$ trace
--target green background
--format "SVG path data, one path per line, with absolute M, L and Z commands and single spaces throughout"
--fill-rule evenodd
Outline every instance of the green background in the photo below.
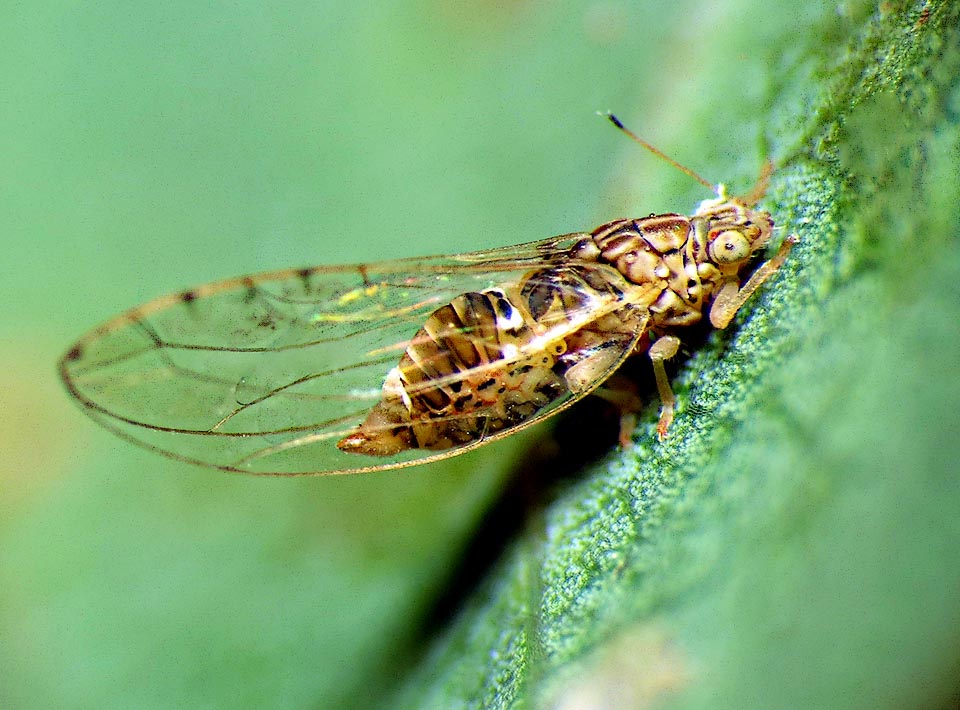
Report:
M 0 8 L 0 303 L 0 704 L 4 707 L 369 707 L 376 702 L 413 707 L 566 707 L 611 692 L 630 707 L 655 700 L 677 707 L 950 707 L 960 678 L 960 482 L 958 474 L 958 115 L 958 16 L 951 3 L 729 3 L 527 2 L 506 3 L 27 3 Z M 747 190 L 767 155 L 779 164 L 768 202 L 778 223 L 803 240 L 774 284 L 725 335 L 711 339 L 676 377 L 682 408 L 666 445 L 651 439 L 652 411 L 638 433 L 638 449 L 610 456 L 558 490 L 468 596 L 464 612 L 424 639 L 424 621 L 487 506 L 519 462 L 550 446 L 546 429 L 431 467 L 345 478 L 265 480 L 232 477 L 167 461 L 116 440 L 84 418 L 56 382 L 55 360 L 83 330 L 151 297 L 214 279 L 273 268 L 480 249 L 591 227 L 615 217 L 691 209 L 706 194 L 693 182 L 636 149 L 593 114 L 606 109 L 707 178 Z

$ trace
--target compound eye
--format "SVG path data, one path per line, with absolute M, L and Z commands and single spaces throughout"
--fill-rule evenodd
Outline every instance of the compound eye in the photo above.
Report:
M 721 264 L 729 264 L 747 259 L 751 253 L 749 240 L 741 233 L 734 230 L 724 230 L 716 235 L 709 247 L 709 255 L 714 262 Z

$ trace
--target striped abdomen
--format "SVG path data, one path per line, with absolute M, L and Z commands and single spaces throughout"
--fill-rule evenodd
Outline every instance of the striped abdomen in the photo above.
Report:
M 383 397 L 356 432 L 337 443 L 343 451 L 382 456 L 413 448 L 440 449 L 462 446 L 519 426 L 553 403 L 592 388 L 630 349 L 643 326 L 645 310 L 623 302 L 624 280 L 610 269 L 574 265 L 533 271 L 525 275 L 516 286 L 463 294 L 434 312 L 411 341 L 399 363 L 385 378 Z

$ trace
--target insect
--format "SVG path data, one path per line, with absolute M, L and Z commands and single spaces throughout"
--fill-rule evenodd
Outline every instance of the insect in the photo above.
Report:
M 163 297 L 122 314 L 84 335 L 61 359 L 60 372 L 68 390 L 92 418 L 125 439 L 174 458 L 234 472 L 268 475 L 357 473 L 405 466 L 448 457 L 504 437 L 558 412 L 595 390 L 632 354 L 646 351 L 652 361 L 662 404 L 657 433 L 663 438 L 672 420 L 675 400 L 663 365 L 680 347 L 676 332 L 708 315 L 712 326 L 724 329 L 751 294 L 782 265 L 795 239 L 787 238 L 776 254 L 743 281 L 743 274 L 773 236 L 771 214 L 754 206 L 766 185 L 763 177 L 747 197 L 727 198 L 722 186 L 690 216 L 671 213 L 615 220 L 588 232 L 568 234 L 525 244 L 463 254 L 355 265 L 284 270 L 225 280 Z M 610 120 L 633 139 L 710 188 L 709 183 L 637 137 L 610 114 Z

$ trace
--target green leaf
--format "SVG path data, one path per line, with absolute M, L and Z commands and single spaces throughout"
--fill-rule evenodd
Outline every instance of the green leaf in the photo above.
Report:
M 676 382 L 681 408 L 667 441 L 659 445 L 652 434 L 653 410 L 632 449 L 598 464 L 543 512 L 543 524 L 520 539 L 395 699 L 400 707 L 475 707 L 630 708 L 658 701 L 669 707 L 861 707 L 948 706 L 956 697 L 960 642 L 960 416 L 960 327 L 960 6 L 947 2 L 884 4 L 875 13 L 854 4 L 851 15 L 789 18 L 777 29 L 750 27 L 748 15 L 730 18 L 701 40 L 716 51 L 714 69 L 726 72 L 736 61 L 723 53 L 725 32 L 757 31 L 757 50 L 768 60 L 744 96 L 764 87 L 754 118 L 779 166 L 767 201 L 779 227 L 801 237 L 784 267 L 742 311 L 728 333 L 717 334 L 687 362 Z M 705 97 L 694 113 L 727 119 L 730 95 L 714 96 L 705 77 Z

